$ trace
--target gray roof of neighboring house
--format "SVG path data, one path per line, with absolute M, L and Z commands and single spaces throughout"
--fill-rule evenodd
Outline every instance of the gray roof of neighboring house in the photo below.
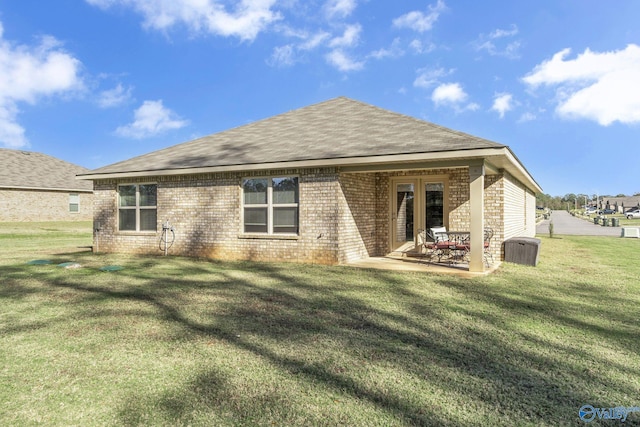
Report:
M 292 111 L 259 121 L 93 170 L 88 175 L 118 174 L 133 172 L 145 172 L 231 166 L 316 160 L 325 160 L 421 153 L 427 153 L 507 147 L 497 143 L 343 97 L 341 97 Z
M 45 189 L 72 191 L 93 191 L 93 186 L 91 182 L 76 179 L 76 174 L 87 173 L 88 169 L 41 153 L 7 149 L 0 149 L 0 188 Z
M 636 196 L 614 197 L 607 197 L 601 196 L 600 199 L 602 203 L 609 203 L 613 205 L 617 202 L 619 205 L 623 205 L 626 207 L 631 207 L 635 206 L 640 205 L 640 196 Z

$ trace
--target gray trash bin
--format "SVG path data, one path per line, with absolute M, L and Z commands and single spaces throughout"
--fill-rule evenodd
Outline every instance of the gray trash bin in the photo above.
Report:
M 612 227 L 618 227 L 619 225 L 619 218 L 611 218 L 611 223 Z
M 510 262 L 525 265 L 536 266 L 538 262 L 539 251 L 541 243 L 540 239 L 523 237 L 517 237 L 506 240 L 504 244 L 505 256 L 505 262 Z

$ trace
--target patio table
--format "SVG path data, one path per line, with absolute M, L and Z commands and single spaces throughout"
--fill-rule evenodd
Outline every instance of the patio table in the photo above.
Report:
M 449 231 L 449 239 L 453 244 L 451 248 L 449 253 L 450 257 L 450 262 L 455 263 L 464 261 L 468 261 L 467 256 L 469 252 L 470 248 L 470 231 Z
M 439 258 L 439 262 L 443 257 L 450 263 L 455 263 L 467 260 L 467 256 L 470 249 L 470 231 L 447 231 L 443 232 L 434 233 L 436 244 L 441 251 Z

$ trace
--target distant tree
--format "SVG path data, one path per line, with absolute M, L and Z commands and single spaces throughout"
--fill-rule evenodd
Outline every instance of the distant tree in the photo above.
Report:
M 624 194 L 619 194 L 614 197 L 628 197 Z
M 555 197 L 548 194 L 538 194 L 536 197 L 536 205 L 540 207 L 545 207 L 553 210 L 566 209 L 567 205 L 565 200 L 563 203 L 563 198 L 556 196 Z
M 587 194 L 576 194 L 578 206 L 581 207 L 587 205 L 591 199 Z

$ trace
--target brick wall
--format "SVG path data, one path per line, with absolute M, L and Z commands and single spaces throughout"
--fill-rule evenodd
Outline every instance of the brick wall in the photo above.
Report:
M 92 217 L 93 194 L 89 193 L 84 193 L 61 191 L 28 190 L 16 189 L 0 189 L 0 221 L 13 222 L 58 221 L 89 221 Z M 70 212 L 69 206 L 70 194 L 79 194 L 79 212 Z
M 494 232 L 490 242 L 490 251 L 496 261 L 503 259 L 504 224 L 505 214 L 504 181 L 503 175 L 487 175 L 485 178 L 485 192 L 484 196 L 485 216 L 485 228 L 489 228 Z
M 339 255 L 338 262 L 343 263 L 371 256 L 382 255 L 377 250 L 377 241 L 378 237 L 376 223 L 377 211 L 386 207 L 379 207 L 376 188 L 376 175 L 372 173 L 368 174 L 346 174 L 342 173 L 339 177 L 340 183 L 340 190 L 338 194 L 339 218 Z
M 340 188 L 335 169 L 307 169 L 303 170 L 278 170 L 267 173 L 227 173 L 174 176 L 127 180 L 100 180 L 95 183 L 95 221 L 101 229 L 94 243 L 103 252 L 162 253 L 160 246 L 162 223 L 168 220 L 176 230 L 175 242 L 168 253 L 231 260 L 283 261 L 334 264 L 338 262 L 338 222 L 339 210 L 336 194 Z M 241 221 L 241 179 L 248 177 L 271 176 L 299 176 L 299 236 L 263 236 L 243 233 Z M 117 184 L 146 183 L 158 184 L 157 205 L 158 224 L 156 232 L 121 232 L 117 230 Z
M 470 226 L 469 176 L 466 168 L 377 173 L 341 173 L 333 168 L 311 169 L 245 173 L 226 173 L 157 177 L 152 179 L 100 180 L 95 183 L 94 220 L 100 229 L 94 243 L 101 252 L 160 253 L 161 223 L 168 220 L 176 228 L 176 239 L 168 253 L 233 260 L 285 261 L 329 264 L 342 263 L 370 256 L 380 256 L 389 252 L 391 214 L 390 185 L 392 177 L 419 176 L 446 177 L 446 195 L 449 214 L 445 220 L 450 230 L 468 230 Z M 241 179 L 247 177 L 272 176 L 299 176 L 299 236 L 270 236 L 244 235 L 241 222 Z M 156 232 L 146 233 L 118 232 L 117 227 L 117 184 L 146 183 L 153 182 L 158 184 L 158 228 Z M 501 259 L 505 217 L 510 208 L 505 198 L 505 176 L 488 174 L 485 178 L 485 224 L 494 230 L 491 250 L 495 259 Z M 525 198 L 528 207 L 530 198 Z

